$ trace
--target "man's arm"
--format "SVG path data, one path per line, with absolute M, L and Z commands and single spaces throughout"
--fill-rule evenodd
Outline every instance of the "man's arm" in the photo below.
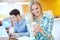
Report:
M 19 36 L 25 36 L 30 37 L 30 36 L 29 32 L 24 32 L 26 33 L 19 33 Z

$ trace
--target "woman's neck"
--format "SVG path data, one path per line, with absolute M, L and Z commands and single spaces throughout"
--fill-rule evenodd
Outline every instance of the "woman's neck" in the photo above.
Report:
M 43 15 L 40 15 L 36 17 L 36 20 L 39 22 L 37 23 L 41 23 L 42 19 L 43 19 Z
M 42 18 L 44 16 L 40 15 L 36 17 L 39 21 L 40 18 L 41 20 Z

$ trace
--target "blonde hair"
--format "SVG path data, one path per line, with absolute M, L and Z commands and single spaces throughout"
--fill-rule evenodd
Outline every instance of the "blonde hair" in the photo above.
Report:
M 42 8 L 40 2 L 39 2 L 36 0 L 31 0 L 30 5 L 30 9 L 29 9 L 31 14 L 32 14 L 32 18 L 34 18 L 34 15 L 31 13 L 31 8 L 33 4 L 36 4 L 40 6 L 41 12 L 42 14 Z

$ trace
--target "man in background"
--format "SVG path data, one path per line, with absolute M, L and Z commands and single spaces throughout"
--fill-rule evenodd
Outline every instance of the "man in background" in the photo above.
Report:
M 15 9 L 14 9 L 9 13 L 11 17 L 11 21 L 12 25 L 14 28 L 14 33 L 10 33 L 10 35 L 15 37 L 19 37 L 22 36 L 20 37 L 24 36 L 28 36 L 29 38 L 30 35 L 27 28 L 25 18 L 22 18 L 20 15 L 20 14 L 19 10 Z

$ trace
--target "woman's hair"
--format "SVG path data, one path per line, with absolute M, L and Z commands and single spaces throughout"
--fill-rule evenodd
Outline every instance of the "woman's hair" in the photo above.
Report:
M 35 4 L 39 5 L 41 10 L 42 10 L 41 4 L 39 2 L 35 1 L 36 2 L 32 2 L 30 6 L 30 11 L 32 6 L 34 4 Z
M 34 16 L 36 15 L 32 14 L 31 10 L 32 5 L 35 4 L 39 5 L 41 10 L 41 14 L 42 13 L 42 9 L 41 5 L 38 1 L 34 0 L 36 1 L 33 0 L 30 4 L 30 12 L 32 15 L 32 18 L 36 17 Z

